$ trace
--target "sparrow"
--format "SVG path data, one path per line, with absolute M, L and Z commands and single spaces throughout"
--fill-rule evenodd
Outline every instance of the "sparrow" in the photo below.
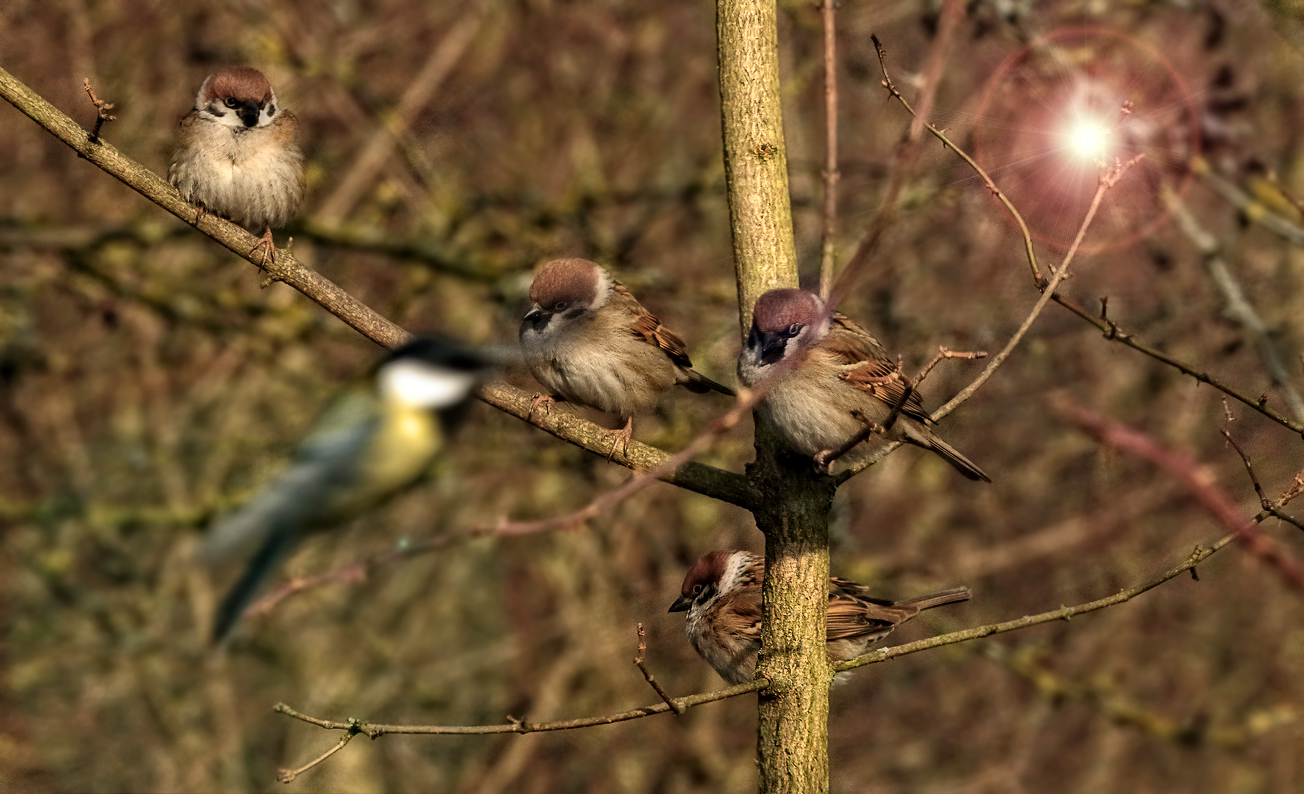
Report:
M 761 644 L 763 558 L 742 550 L 717 550 L 704 555 L 688 570 L 679 596 L 670 607 L 669 612 L 686 611 L 685 634 L 695 650 L 731 685 L 753 681 Z M 870 597 L 862 585 L 840 578 L 830 577 L 827 613 L 827 652 L 832 661 L 846 661 L 865 654 L 870 647 L 890 634 L 897 626 L 917 616 L 923 610 L 971 599 L 971 592 L 963 586 L 899 602 Z
M 298 121 L 292 113 L 281 108 L 267 78 L 258 70 L 246 67 L 225 67 L 208 76 L 199 88 L 193 109 L 180 121 L 179 146 L 170 163 L 169 180 L 188 201 L 199 205 L 196 224 L 207 210 L 256 231 L 265 228 L 264 236 L 253 250 L 263 249 L 262 265 L 276 256 L 271 228 L 283 226 L 294 216 L 304 193 L 303 158 L 298 142 Z
M 738 362 L 738 378 L 749 387 L 761 383 L 784 362 L 804 352 L 806 357 L 778 376 L 757 406 L 757 411 L 791 449 L 827 468 L 826 455 L 846 444 L 870 423 L 884 423 L 905 392 L 906 382 L 877 339 L 841 313 L 831 310 L 816 295 L 800 289 L 775 289 L 757 299 L 750 329 Z M 933 423 L 916 390 L 911 391 L 886 436 L 890 439 L 909 443 L 936 453 L 969 479 L 991 482 L 987 474 L 944 441 L 927 426 Z M 851 467 L 868 456 L 873 448 L 862 442 L 843 456 Z
M 639 303 L 624 285 L 614 279 L 607 270 L 593 262 L 576 258 L 551 260 L 538 271 L 530 290 L 531 307 L 523 318 L 519 334 L 526 365 L 535 379 L 551 393 L 537 396 L 536 405 L 562 399 L 620 416 L 627 421 L 623 429 L 608 431 L 614 437 L 611 455 L 622 442 L 626 451 L 632 435 L 633 415 L 651 410 L 663 392 L 678 384 L 700 394 L 712 390 L 732 396 L 735 392 L 692 369 L 685 343 Z
M 285 471 L 262 492 L 214 524 L 200 550 L 201 559 L 211 565 L 251 552 L 246 569 L 219 605 L 214 623 L 213 642 L 226 638 L 266 581 L 308 533 L 328 529 L 374 509 L 421 479 L 443 448 L 446 435 L 457 424 L 470 397 L 492 364 L 482 353 L 443 339 L 418 338 L 396 349 L 378 365 L 368 383 L 347 391 L 335 400 L 302 443 Z

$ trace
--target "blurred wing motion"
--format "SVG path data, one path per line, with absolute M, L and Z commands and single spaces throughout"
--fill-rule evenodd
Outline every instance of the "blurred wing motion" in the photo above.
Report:
M 362 514 L 417 482 L 434 461 L 443 445 L 443 423 L 450 420 L 488 370 L 488 361 L 477 353 L 442 340 L 419 339 L 398 349 L 376 369 L 374 386 L 352 390 L 336 400 L 300 446 L 288 467 L 268 488 L 214 526 L 200 553 L 205 562 L 215 563 L 252 552 L 248 566 L 218 606 L 213 633 L 215 643 L 226 638 L 265 583 L 306 534 L 331 527 Z

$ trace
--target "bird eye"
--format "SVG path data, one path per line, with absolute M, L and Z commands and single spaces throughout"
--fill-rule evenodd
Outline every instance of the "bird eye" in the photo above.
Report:
M 692 593 L 695 596 L 700 595 L 703 589 L 703 585 L 699 583 L 693 586 Z
M 239 106 L 239 102 L 233 97 L 229 97 L 225 99 L 224 103 L 226 107 L 233 109 L 237 108 Z
M 787 336 L 791 338 L 796 336 L 800 333 L 802 326 L 798 323 L 791 323 L 786 330 Z
M 554 312 L 560 312 L 564 311 L 567 307 L 567 303 L 563 301 L 559 301 L 554 304 L 553 307 Z

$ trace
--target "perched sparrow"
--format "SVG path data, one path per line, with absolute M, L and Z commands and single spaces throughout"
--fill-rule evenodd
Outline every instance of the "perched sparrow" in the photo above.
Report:
M 169 181 L 190 201 L 200 206 L 200 216 L 207 210 L 251 229 L 265 228 L 266 232 L 256 248 L 263 247 L 263 265 L 276 254 L 270 229 L 284 225 L 294 216 L 304 192 L 302 154 L 297 144 L 298 122 L 293 114 L 282 109 L 268 80 L 259 70 L 245 67 L 226 67 L 210 75 L 199 88 L 193 110 L 180 121 L 180 142 L 169 169 Z
M 540 396 L 539 402 L 560 398 L 626 418 L 625 428 L 610 432 L 614 437 L 612 454 L 621 441 L 627 449 L 632 433 L 633 415 L 651 410 L 662 393 L 677 383 L 701 394 L 711 389 L 731 396 L 735 392 L 693 370 L 684 342 L 650 313 L 602 267 L 587 260 L 574 258 L 551 261 L 540 269 L 530 289 L 531 308 L 523 318 L 520 337 L 526 363 L 535 379 L 553 394 Z
M 217 523 L 206 540 L 200 555 L 210 564 L 253 550 L 247 569 L 221 603 L 215 619 L 214 642 L 225 638 L 265 581 L 307 533 L 328 528 L 363 514 L 415 483 L 425 474 L 443 446 L 444 439 L 490 364 L 481 354 L 443 340 L 422 337 L 397 349 L 377 366 L 372 384 L 347 392 L 335 401 L 302 444 L 287 469 L 266 490 Z
M 761 641 L 763 559 L 746 551 L 720 550 L 703 555 L 688 571 L 679 596 L 668 611 L 687 611 L 685 633 L 696 651 L 726 680 L 735 685 L 753 680 Z M 827 650 L 832 661 L 845 661 L 865 654 L 871 645 L 886 637 L 898 626 L 930 608 L 970 600 L 971 594 L 967 588 L 955 588 L 897 603 L 868 596 L 862 585 L 832 576 L 829 582 L 827 621 Z
M 841 447 L 866 427 L 866 422 L 883 423 L 904 392 L 905 382 L 877 339 L 842 314 L 831 311 L 816 295 L 797 289 L 775 289 L 760 296 L 755 305 L 752 325 L 738 363 L 739 380 L 751 387 L 761 382 L 781 363 L 805 349 L 806 358 L 779 377 L 759 403 L 758 411 L 790 448 L 823 464 L 825 455 Z M 931 422 L 917 391 L 911 391 L 887 436 L 936 452 L 968 479 L 991 482 L 986 474 L 927 427 Z M 859 444 L 844 456 L 851 466 L 870 453 L 869 445 Z

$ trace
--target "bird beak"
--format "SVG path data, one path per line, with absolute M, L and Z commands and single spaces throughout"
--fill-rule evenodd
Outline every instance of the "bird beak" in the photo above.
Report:
M 783 360 L 788 337 L 781 334 L 768 335 L 763 333 L 754 322 L 747 337 L 747 350 L 753 355 L 756 365 L 770 365 L 778 363 Z
M 670 606 L 668 612 L 675 612 L 688 611 L 693 601 L 691 597 L 682 595 Z
M 257 124 L 261 111 L 260 107 L 257 103 L 251 102 L 246 102 L 241 104 L 237 112 L 243 124 L 247 127 L 253 127 Z
M 783 336 L 774 336 L 772 337 L 762 337 L 763 341 L 760 351 L 760 360 L 762 364 L 776 364 L 780 362 L 784 359 L 788 338 Z
M 553 314 L 544 310 L 535 303 L 523 318 L 523 322 L 529 325 L 537 331 L 541 330 L 548 323 Z

